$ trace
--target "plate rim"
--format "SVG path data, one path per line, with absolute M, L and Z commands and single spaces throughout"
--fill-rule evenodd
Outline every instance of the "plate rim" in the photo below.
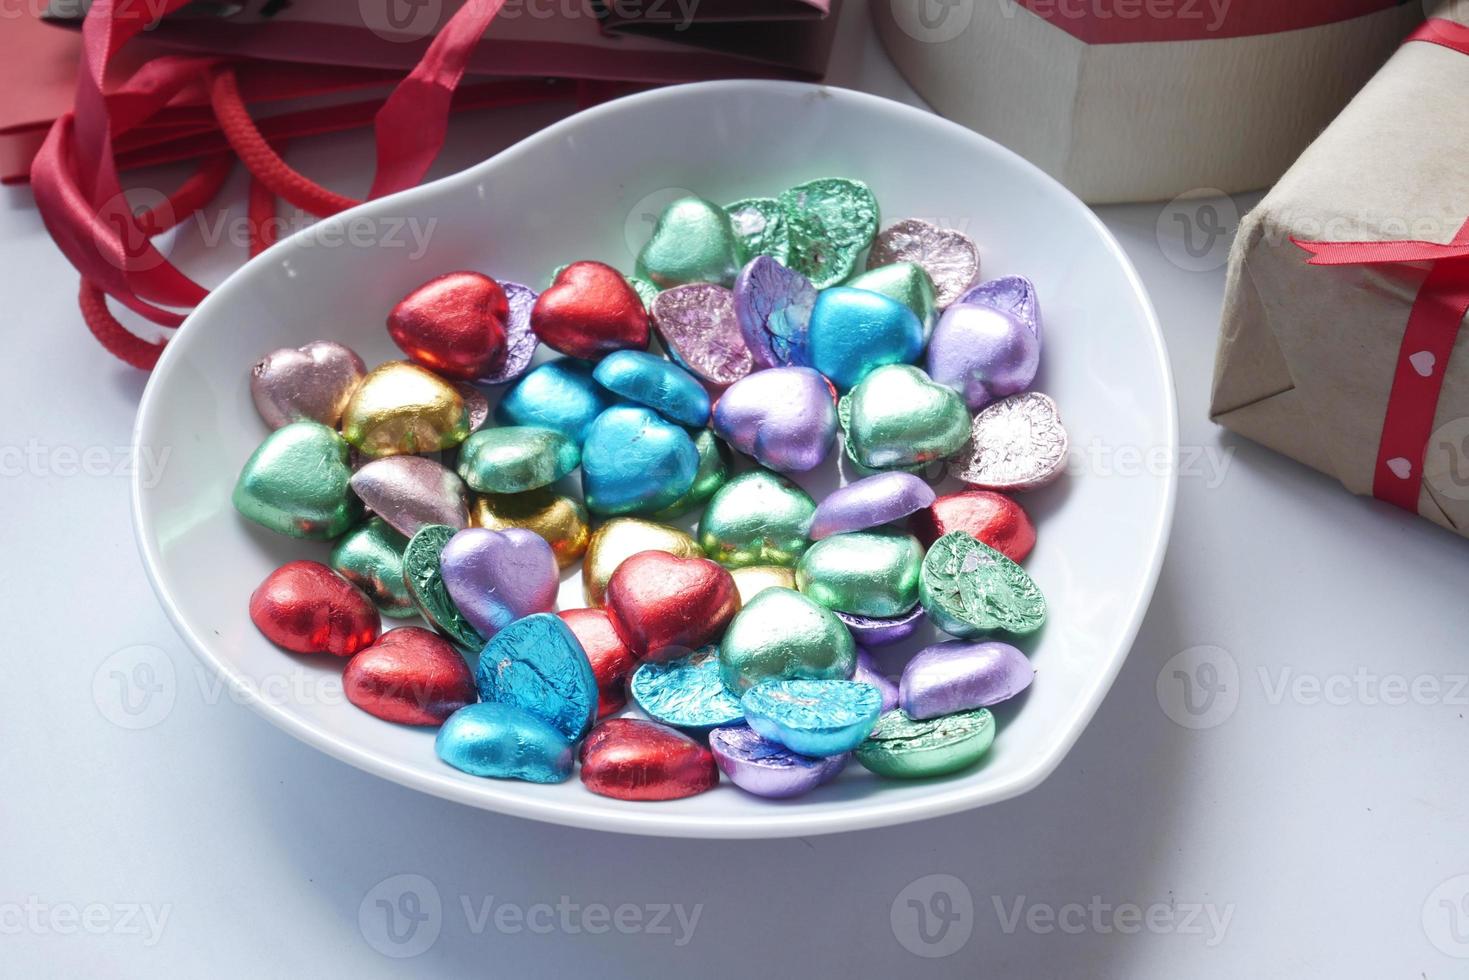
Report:
M 879 793 L 850 808 L 831 811 L 803 811 L 794 807 L 774 807 L 763 819 L 679 815 L 636 803 L 612 813 L 590 811 L 577 805 L 525 796 L 498 788 L 492 779 L 471 788 L 455 779 L 413 769 L 343 739 L 291 713 L 286 706 L 265 699 L 189 627 L 162 579 L 154 532 L 143 506 L 142 469 L 133 465 L 130 488 L 133 534 L 149 584 L 172 625 L 193 653 L 250 708 L 293 737 L 358 769 L 425 793 L 481 809 L 576 828 L 628 834 L 723 839 L 780 838 L 857 831 L 930 819 L 1014 798 L 1033 789 L 1054 772 L 1086 730 L 1129 655 L 1156 591 L 1175 515 L 1178 468 L 1170 465 L 1163 480 L 1163 501 L 1151 532 L 1151 553 L 1146 574 L 1127 615 L 1119 650 L 1096 676 L 1068 730 L 1051 753 L 1035 758 L 1011 778 L 978 786 L 950 787 L 925 796 L 882 804 Z M 195 318 L 229 297 L 257 268 L 333 222 L 350 221 L 366 209 L 390 206 L 411 196 L 474 182 L 479 171 L 599 116 L 645 109 L 663 100 L 726 93 L 797 93 L 849 100 L 874 112 L 921 116 L 925 124 L 954 130 L 962 138 L 978 140 L 1047 183 L 1087 223 L 1118 262 L 1140 304 L 1163 389 L 1165 440 L 1174 458 L 1178 448 L 1178 410 L 1176 388 L 1165 341 L 1152 300 L 1128 254 L 1096 214 L 1055 179 L 1013 151 L 978 133 L 926 110 L 872 94 L 821 84 L 785 81 L 735 79 L 668 86 L 629 95 L 575 113 L 532 134 L 475 165 L 431 182 L 363 203 L 295 232 L 235 270 L 192 311 L 163 350 L 141 396 L 132 432 L 131 451 L 136 461 L 167 369 L 188 345 Z

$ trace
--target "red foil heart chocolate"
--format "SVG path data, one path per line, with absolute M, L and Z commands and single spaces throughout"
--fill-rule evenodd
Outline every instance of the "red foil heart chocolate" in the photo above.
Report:
M 928 547 L 944 534 L 961 530 L 1006 555 L 1015 562 L 1020 562 L 1031 552 L 1036 540 L 1035 527 L 1023 508 L 1011 498 L 998 492 L 974 490 L 939 497 L 929 508 L 914 514 L 910 521 L 911 530 Z
M 717 641 L 739 608 L 738 588 L 728 570 L 706 558 L 682 558 L 659 551 L 644 551 L 630 557 L 620 564 L 607 583 L 605 605 L 615 630 L 638 660 L 662 662 L 686 656 L 704 645 Z
M 351 656 L 378 638 L 381 622 L 377 609 L 366 595 L 327 566 L 313 561 L 299 560 L 287 563 L 270 574 L 250 597 L 249 610 L 251 620 L 268 639 L 287 650 L 300 653 L 328 653 L 339 656 Z
M 531 327 L 542 342 L 560 352 L 575 358 L 593 360 L 620 349 L 647 350 L 650 337 L 649 317 L 641 299 L 620 272 L 608 265 L 592 261 L 578 261 L 563 268 L 551 286 L 538 297 L 531 313 Z
M 633 655 L 614 629 L 607 613 L 603 609 L 583 608 L 560 611 L 558 615 L 573 632 L 590 662 L 598 686 L 599 698 L 597 718 L 604 717 L 623 708 L 627 700 L 626 681 L 637 664 Z
M 343 687 L 347 700 L 363 710 L 387 721 L 409 725 L 439 725 L 458 709 L 478 699 L 473 674 L 464 660 L 451 645 L 432 631 L 417 627 L 401 627 L 387 631 L 375 643 L 358 653 L 348 662 L 343 675 Z
M 718 784 L 718 770 L 710 750 L 685 734 L 663 725 L 641 719 L 615 718 L 599 723 L 584 740 L 580 753 L 582 783 L 592 792 L 624 800 L 666 800 L 688 797 L 705 791 Z
M 414 290 L 394 307 L 388 319 L 388 333 L 410 359 L 447 377 L 464 380 L 474 380 L 490 373 L 502 362 L 506 351 L 506 324 L 509 313 L 507 295 L 495 280 L 476 272 L 458 271 L 437 277 Z

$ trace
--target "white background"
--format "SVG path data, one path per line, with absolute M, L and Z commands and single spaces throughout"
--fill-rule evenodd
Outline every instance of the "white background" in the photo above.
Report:
M 129 529 L 126 447 L 144 376 L 114 361 L 89 338 L 75 310 L 76 277 L 49 241 L 26 190 L 4 191 L 0 268 L 6 319 L 0 435 L 0 592 L 8 612 L 0 657 L 0 973 L 7 975 L 385 975 L 408 967 L 420 975 L 1235 977 L 1446 977 L 1468 973 L 1469 919 L 1468 808 L 1468 549 L 1464 542 L 1225 433 L 1206 420 L 1226 239 L 1201 258 L 1188 255 L 1183 238 L 1249 205 L 1255 199 L 1102 208 L 1152 293 L 1168 339 L 1180 400 L 1183 457 L 1177 518 L 1163 578 L 1130 660 L 1082 741 L 1044 786 L 1018 800 L 924 824 L 841 836 L 766 842 L 663 841 L 546 827 L 442 802 L 366 775 L 299 744 L 230 700 L 173 633 L 145 582 Z M 862 3 L 848 4 L 830 81 L 919 104 L 873 40 Z M 553 117 L 543 109 L 460 118 L 434 175 L 474 163 Z M 361 134 L 313 140 L 290 153 L 293 163 L 348 193 L 366 190 L 370 139 Z M 210 284 L 244 258 L 228 243 L 204 255 L 195 228 L 175 245 L 175 259 Z M 138 715 L 139 680 L 160 690 Z M 166 189 L 176 174 L 144 176 Z

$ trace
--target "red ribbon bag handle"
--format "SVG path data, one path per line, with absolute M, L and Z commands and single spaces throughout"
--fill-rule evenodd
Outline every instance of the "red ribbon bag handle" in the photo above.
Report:
M 113 148 L 116 138 L 151 117 L 181 93 L 207 95 L 229 144 L 251 173 L 250 218 L 252 255 L 267 246 L 275 195 L 317 216 L 333 214 L 359 202 L 326 189 L 290 168 L 258 131 L 243 103 L 233 61 L 214 57 L 166 56 L 149 61 L 113 93 L 103 93 L 104 72 L 115 51 L 151 24 L 189 0 L 96 0 L 82 25 L 83 48 L 74 109 L 56 120 L 32 165 L 31 176 L 38 208 L 51 236 L 82 276 L 80 303 L 87 325 L 107 350 L 137 368 L 151 369 L 165 345 L 132 335 L 107 309 L 107 296 L 153 322 L 172 329 L 184 319 L 175 309 L 195 307 L 208 291 L 178 270 L 152 243 L 152 237 L 178 223 L 212 199 L 228 175 L 232 160 L 225 154 L 211 156 L 165 203 L 136 215 L 121 188 Z M 375 116 L 376 172 L 369 196 L 374 198 L 413 186 L 422 179 L 444 142 L 452 98 L 475 46 L 506 0 L 467 0 L 435 37 L 417 66 L 395 87 Z

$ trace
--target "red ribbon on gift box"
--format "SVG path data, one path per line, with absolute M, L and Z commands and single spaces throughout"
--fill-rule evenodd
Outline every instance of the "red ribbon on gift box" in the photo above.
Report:
M 1465 317 L 1469 315 L 1469 220 L 1452 240 L 1445 244 L 1417 241 L 1356 242 L 1310 242 L 1291 240 L 1312 255 L 1309 265 L 1335 266 L 1431 263 L 1432 267 L 1417 295 L 1401 343 L 1380 440 L 1373 484 L 1373 496 L 1417 513 L 1423 474 L 1423 465 L 1450 355 Z M 1434 43 L 1469 56 L 1469 27 L 1444 19 L 1430 19 L 1408 38 L 1408 42 Z
M 1015 0 L 1022 8 L 1088 44 L 1146 43 L 1221 39 L 1263 35 L 1315 27 L 1352 19 L 1401 5 L 1402 0 Z

